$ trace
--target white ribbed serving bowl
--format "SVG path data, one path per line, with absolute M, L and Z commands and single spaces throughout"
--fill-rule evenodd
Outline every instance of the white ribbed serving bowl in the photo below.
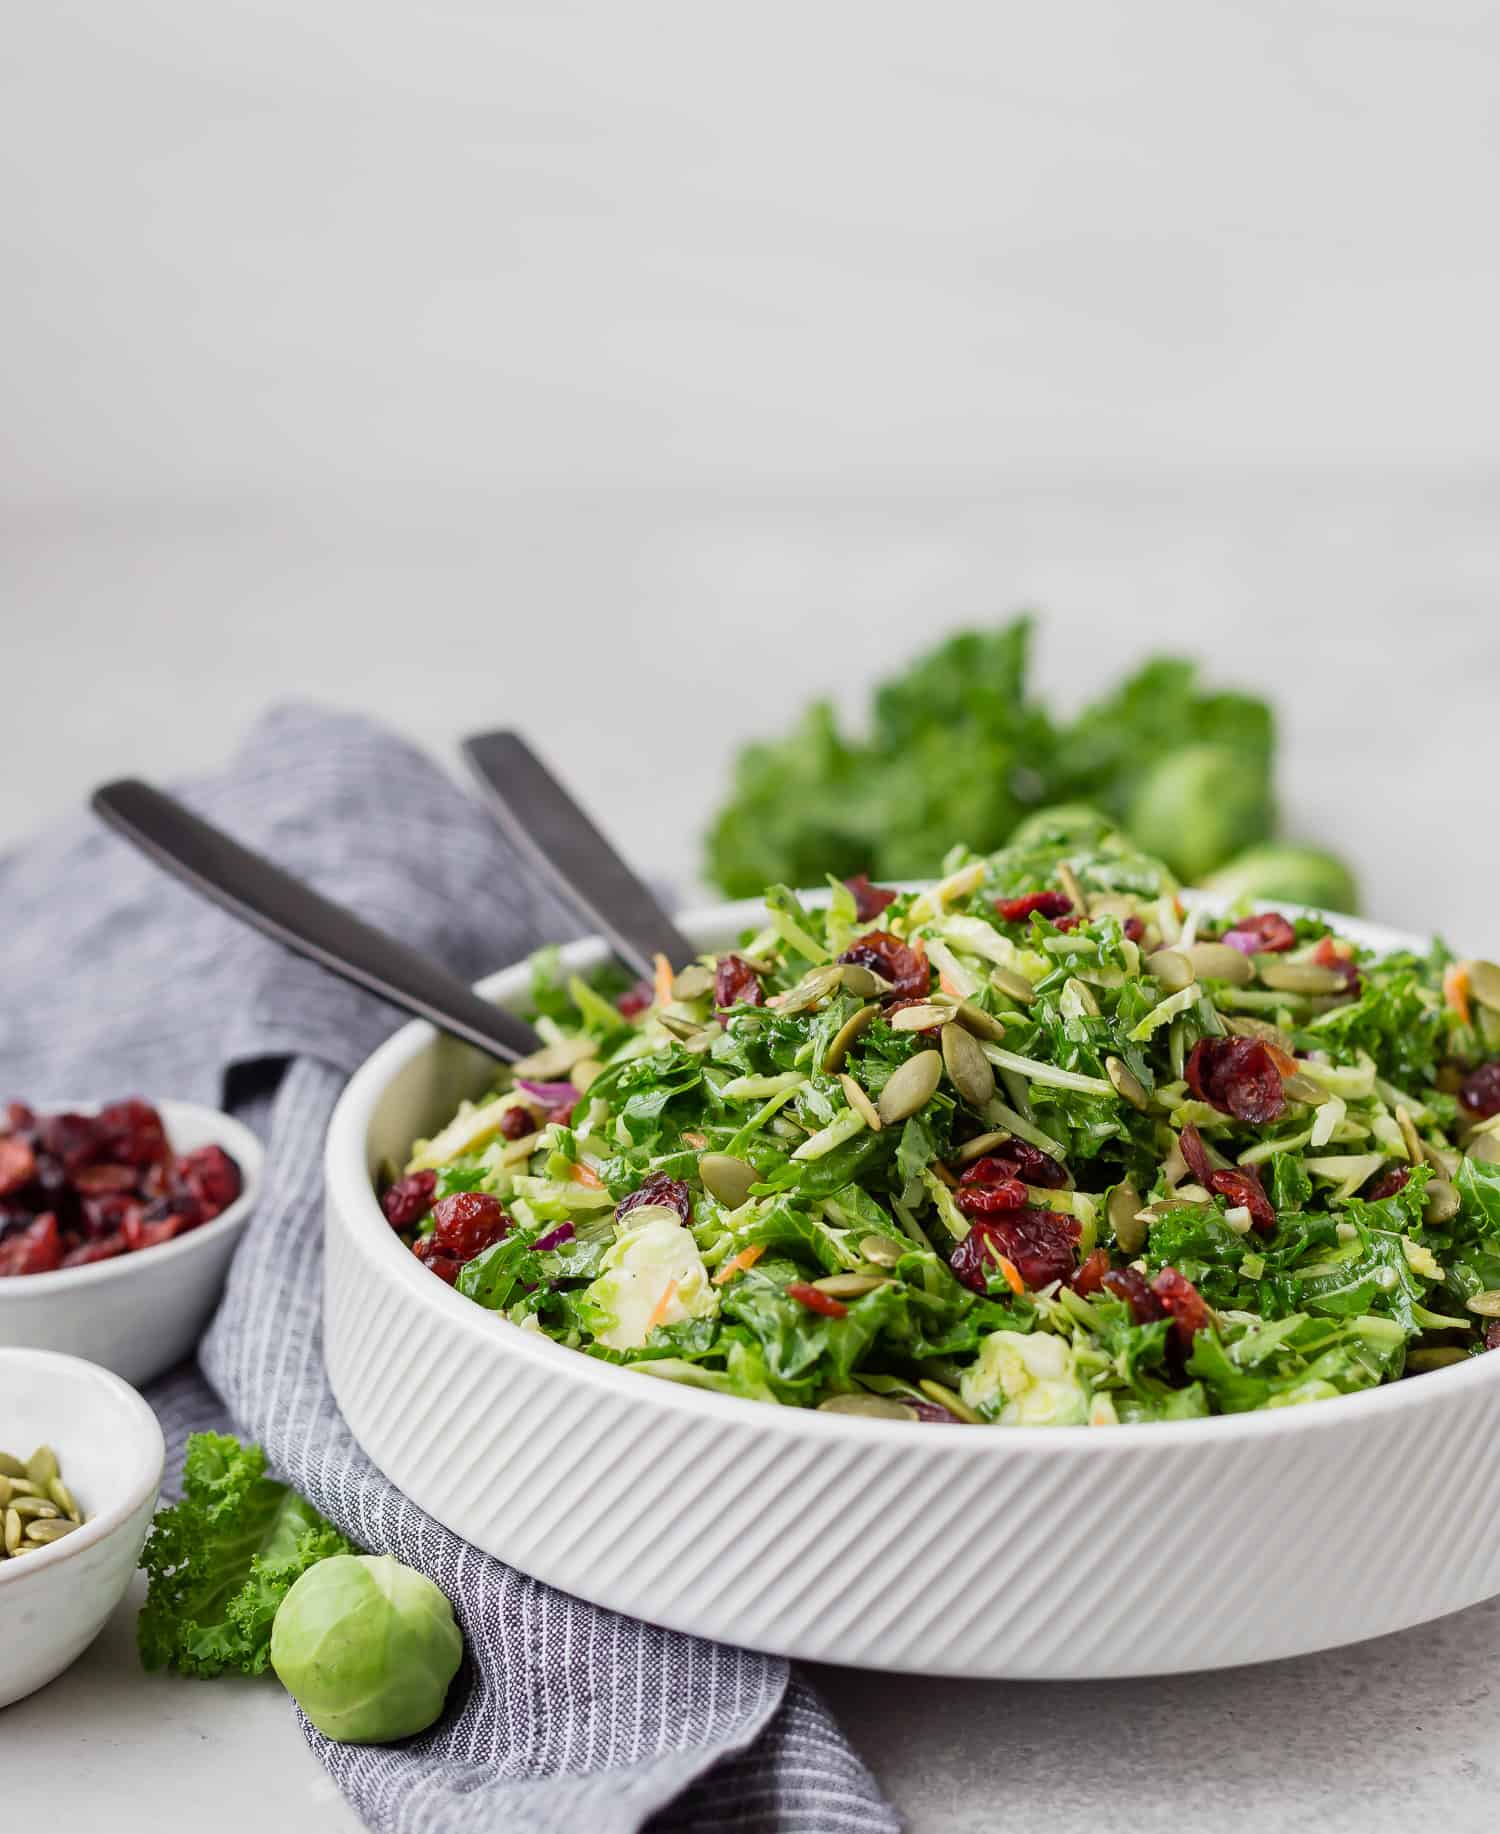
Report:
M 371 1181 L 382 1158 L 397 1161 L 490 1078 L 485 1060 L 419 1023 L 406 1026 L 358 1071 L 337 1108 L 327 1142 L 326 1356 L 334 1391 L 355 1435 L 389 1479 L 455 1532 L 527 1573 L 602 1605 L 711 1638 L 808 1658 L 894 1670 L 987 1677 L 1089 1678 L 1185 1671 L 1294 1655 L 1391 1632 L 1500 1592 L 1499 1354 L 1351 1397 L 1270 1413 L 1118 1428 L 962 1429 L 835 1415 L 720 1397 L 603 1364 L 497 1319 L 429 1274 L 388 1229 Z M 690 914 L 681 927 L 703 947 L 725 947 L 761 915 L 753 903 Z M 516 966 L 481 984 L 500 1003 L 524 1004 L 528 972 Z M 1349 921 L 1345 929 L 1378 948 L 1408 947 L 1412 939 Z M 604 947 L 586 942 L 564 953 L 577 968 L 599 962 Z

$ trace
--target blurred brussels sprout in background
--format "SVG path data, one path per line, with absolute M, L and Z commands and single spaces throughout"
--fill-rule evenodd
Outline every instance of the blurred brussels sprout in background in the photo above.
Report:
M 1248 899 L 1257 902 L 1279 900 L 1331 911 L 1350 913 L 1358 911 L 1358 888 L 1350 868 L 1340 859 L 1325 850 L 1286 843 L 1268 843 L 1248 850 L 1201 881 L 1204 888 L 1230 900 Z
M 1145 851 L 1165 859 L 1184 880 L 1192 884 L 1268 835 L 1274 821 L 1274 803 L 1268 770 L 1246 753 L 1211 742 L 1181 748 L 1159 759 L 1142 778 L 1125 813 L 1124 827 Z
M 463 1655 L 463 1641 L 447 1597 L 433 1582 L 389 1556 L 340 1555 L 318 1562 L 296 1581 L 276 1612 L 271 1639 L 271 1666 L 319 1731 L 342 1742 L 385 1743 L 420 1732 L 436 1721 Z

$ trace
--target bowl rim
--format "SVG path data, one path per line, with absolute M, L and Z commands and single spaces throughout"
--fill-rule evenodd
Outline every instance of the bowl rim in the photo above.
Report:
M 350 1078 L 331 1116 L 323 1158 L 328 1191 L 362 1255 L 381 1261 L 383 1277 L 401 1281 L 413 1300 L 436 1310 L 458 1332 L 567 1381 L 621 1395 L 621 1382 L 642 1382 L 639 1371 L 582 1354 L 537 1333 L 509 1326 L 431 1275 L 399 1242 L 380 1208 L 368 1171 L 367 1136 L 374 1110 L 396 1076 L 438 1038 L 438 1027 L 413 1019 L 380 1045 Z M 1317 1404 L 1177 1421 L 1122 1423 L 1097 1433 L 1059 1425 L 1028 1427 L 1024 1433 L 967 1434 L 964 1449 L 979 1457 L 1010 1458 L 1026 1453 L 1101 1459 L 1156 1448 L 1332 1432 L 1378 1415 L 1427 1406 L 1468 1386 L 1500 1385 L 1500 1358 L 1478 1358 Z M 643 1391 L 625 1390 L 626 1399 L 704 1419 L 731 1417 L 795 1436 L 835 1443 L 910 1443 L 908 1422 L 780 1406 L 658 1380 Z M 760 899 L 693 907 L 677 914 L 676 923 L 695 943 L 755 925 L 765 912 Z M 1429 948 L 1429 942 L 1406 931 L 1328 912 L 1355 939 L 1388 953 Z M 475 990 L 506 1005 L 519 1006 L 526 986 L 527 963 L 524 959 L 481 978 Z M 601 938 L 590 936 L 561 946 L 562 961 L 574 970 L 595 966 L 612 952 Z M 1188 892 L 1184 900 L 1208 911 L 1224 901 Z M 1280 910 L 1299 913 L 1305 908 L 1278 900 Z
M 0 1593 L 8 1586 L 25 1583 L 30 1573 L 50 1570 L 100 1544 L 122 1528 L 159 1490 L 165 1464 L 165 1440 L 156 1414 L 135 1387 L 103 1366 L 66 1353 L 0 1345 L 0 1382 L 8 1359 L 26 1359 L 28 1367 L 39 1362 L 53 1367 L 64 1380 L 77 1380 L 79 1371 L 87 1372 L 88 1381 L 106 1383 L 140 1432 L 143 1456 L 139 1472 L 122 1497 L 87 1517 L 74 1532 L 18 1561 L 10 1558 L 0 1562 Z
M 137 1269 L 142 1258 L 149 1256 L 151 1266 L 165 1266 L 168 1260 L 184 1258 L 243 1226 L 258 1196 L 264 1161 L 264 1148 L 255 1134 L 235 1117 L 206 1105 L 174 1098 L 145 1098 L 163 1118 L 170 1144 L 174 1118 L 194 1117 L 208 1125 L 204 1129 L 239 1163 L 242 1179 L 242 1192 L 218 1217 L 163 1244 L 97 1262 L 31 1274 L 0 1277 L 0 1303 L 122 1279 Z M 94 1115 L 107 1103 L 58 1101 L 29 1103 L 38 1114 L 65 1112 Z

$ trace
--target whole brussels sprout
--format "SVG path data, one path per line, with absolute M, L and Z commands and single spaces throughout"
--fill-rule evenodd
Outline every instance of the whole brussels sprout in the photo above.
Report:
M 1273 842 L 1248 850 L 1202 881 L 1205 889 L 1234 902 L 1245 898 L 1257 903 L 1274 899 L 1321 909 L 1352 914 L 1358 911 L 1358 888 L 1350 868 L 1333 854 L 1314 848 Z
M 1206 743 L 1182 747 L 1166 754 L 1149 768 L 1132 796 L 1124 825 L 1140 847 L 1165 859 L 1187 882 L 1195 883 L 1236 854 L 1269 836 L 1275 814 L 1269 778 L 1262 760 L 1230 746 Z
M 384 1743 L 420 1732 L 436 1721 L 462 1657 L 463 1641 L 446 1596 L 430 1580 L 389 1556 L 339 1555 L 312 1565 L 293 1585 L 274 1616 L 270 1662 L 282 1682 L 318 1730 L 341 1742 Z
M 1063 803 L 1043 807 L 1030 814 L 1015 827 L 1008 839 L 1007 847 L 1027 847 L 1054 841 L 1095 842 L 1115 829 L 1117 824 L 1094 807 L 1084 803 Z

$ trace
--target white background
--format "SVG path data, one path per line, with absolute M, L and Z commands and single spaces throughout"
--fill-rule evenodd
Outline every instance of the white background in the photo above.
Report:
M 1478 0 L 1008 5 L 391 5 L 390 0 L 298 0 L 297 4 L 11 2 L 0 56 L 0 840 L 74 808 L 92 782 L 128 769 L 169 776 L 217 761 L 268 702 L 303 694 L 379 713 L 444 752 L 464 729 L 503 721 L 527 726 L 642 866 L 687 883 L 735 741 L 788 721 L 819 690 L 854 708 L 869 680 L 952 625 L 1031 604 L 1045 611 L 1040 682 L 1065 707 L 1158 645 L 1275 695 L 1284 719 L 1283 791 L 1292 825 L 1355 856 L 1372 913 L 1500 954 L 1500 12 Z M 25 1708 L 39 1795 L 52 1826 L 69 1775 L 96 1777 L 101 1806 L 114 1761 L 76 1770 L 83 1747 L 120 1751 L 109 1706 L 133 1674 L 123 1630 L 68 1685 L 81 1716 Z M 235 1762 L 236 1695 L 191 1692 L 166 1710 L 128 1809 L 154 1828 L 198 1825 L 183 1777 Z M 983 1770 L 925 1771 L 897 1729 L 960 1703 L 929 1689 L 874 1742 L 920 1826 L 985 1826 Z M 1447 1753 L 1391 1776 L 1384 1802 L 1452 1815 L 1461 1770 L 1477 1826 L 1494 1764 Z M 332 1824 L 285 1714 L 283 1788 L 298 1829 Z M 996 1754 L 991 1783 L 1015 1803 L 1004 1740 L 977 1721 L 960 1740 L 966 1765 Z M 1249 1679 L 1234 1725 L 1269 1723 L 1285 1682 Z M 1087 1713 L 1130 1723 L 1139 1695 L 1098 1693 Z M 1371 1773 L 1356 1739 L 1330 1801 Z

